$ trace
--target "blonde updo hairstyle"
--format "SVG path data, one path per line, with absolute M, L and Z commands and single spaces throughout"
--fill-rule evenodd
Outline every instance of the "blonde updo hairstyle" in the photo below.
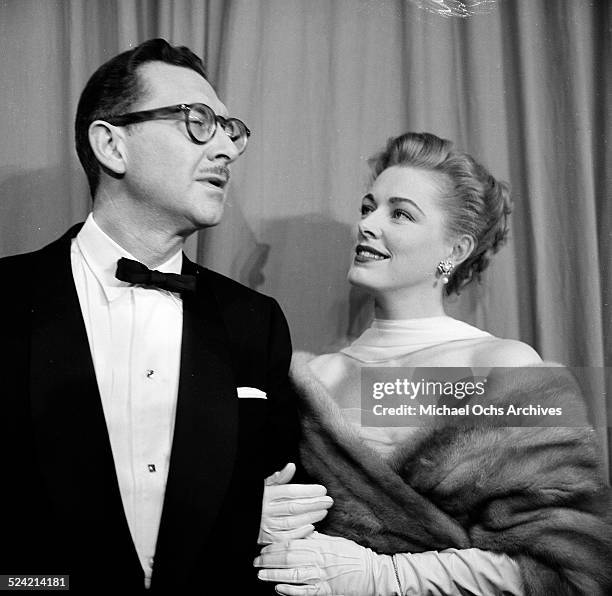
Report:
M 394 166 L 404 166 L 424 169 L 435 174 L 441 190 L 441 206 L 446 214 L 446 231 L 449 238 L 469 234 L 474 240 L 474 248 L 471 254 L 455 268 L 445 287 L 445 294 L 457 293 L 473 280 L 480 280 L 481 274 L 489 264 L 491 256 L 505 243 L 508 233 L 508 217 L 511 211 L 511 202 L 507 183 L 495 179 L 485 168 L 466 153 L 453 150 L 452 142 L 429 133 L 408 133 L 389 139 L 384 150 L 372 157 L 369 161 L 374 179 L 387 168 Z

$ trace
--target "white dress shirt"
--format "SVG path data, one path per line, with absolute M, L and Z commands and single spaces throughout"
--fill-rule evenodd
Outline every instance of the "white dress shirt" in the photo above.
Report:
M 137 260 L 103 232 L 90 214 L 71 246 L 71 262 L 73 275 L 90 346 L 124 508 L 133 540 L 145 574 L 145 586 L 149 587 L 167 479 L 178 391 L 183 318 L 182 301 L 178 295 L 165 290 L 128 284 L 115 278 L 117 260 L 122 257 Z M 181 273 L 182 255 L 180 250 L 156 270 L 169 273 Z

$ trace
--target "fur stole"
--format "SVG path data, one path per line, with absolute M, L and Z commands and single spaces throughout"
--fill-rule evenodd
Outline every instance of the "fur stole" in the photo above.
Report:
M 487 395 L 478 398 L 478 403 L 527 405 L 531 403 L 571 409 L 575 427 L 511 427 L 474 425 L 421 428 L 386 461 L 363 442 L 309 368 L 306 355 L 296 355 L 292 364 L 292 382 L 299 398 L 303 433 L 301 447 L 302 465 L 313 480 L 326 486 L 335 503 L 320 528 L 323 532 L 348 538 L 381 553 L 419 552 L 449 548 L 478 548 L 508 554 L 520 564 L 527 596 L 612 595 L 612 501 L 609 488 L 604 484 L 596 432 L 589 426 L 576 382 L 566 369 L 536 366 L 518 369 L 494 369 L 488 380 Z

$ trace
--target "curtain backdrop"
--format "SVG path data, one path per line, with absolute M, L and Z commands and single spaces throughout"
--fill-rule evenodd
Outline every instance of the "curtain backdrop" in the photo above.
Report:
M 202 263 L 278 299 L 288 317 L 296 348 L 328 352 L 357 335 L 372 313 L 367 299 L 344 280 L 351 256 L 351 240 L 368 177 L 366 159 L 391 136 L 407 130 L 428 131 L 453 140 L 512 185 L 515 203 L 511 241 L 495 258 L 483 281 L 449 302 L 449 313 L 501 336 L 521 339 L 534 346 L 545 359 L 602 370 L 594 391 L 599 395 L 612 386 L 612 274 L 611 131 L 610 3 L 604 0 L 500 0 L 491 12 L 464 19 L 447 18 L 424 11 L 408 0 L 0 0 L 0 46 L 3 102 L 0 114 L 0 257 L 41 247 L 88 214 L 90 206 L 84 177 L 73 147 L 73 121 L 78 96 L 90 74 L 106 59 L 151 37 L 161 36 L 176 44 L 186 44 L 205 58 L 210 80 L 232 113 L 245 120 L 253 132 L 249 149 L 233 167 L 233 181 L 224 222 L 190 241 L 187 251 Z M 600 397 L 595 404 L 597 425 L 609 427 L 611 400 Z

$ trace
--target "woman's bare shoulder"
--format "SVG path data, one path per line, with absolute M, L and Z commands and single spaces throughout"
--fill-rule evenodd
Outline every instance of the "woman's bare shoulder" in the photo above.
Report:
M 325 374 L 330 368 L 334 368 L 343 357 L 340 353 L 336 352 L 335 353 L 331 353 L 314 356 L 308 361 L 308 365 L 315 375 L 321 377 L 325 376 Z
M 341 380 L 345 379 L 346 373 L 346 356 L 338 352 L 325 354 L 317 356 L 311 353 L 301 352 L 294 352 L 292 360 L 292 369 L 294 377 L 298 375 L 301 377 L 314 377 L 325 386 L 329 389 Z
M 472 351 L 471 358 L 475 366 L 492 367 L 503 367 L 526 366 L 537 364 L 543 362 L 538 353 L 529 344 L 516 340 L 491 337 L 474 343 L 471 347 Z

